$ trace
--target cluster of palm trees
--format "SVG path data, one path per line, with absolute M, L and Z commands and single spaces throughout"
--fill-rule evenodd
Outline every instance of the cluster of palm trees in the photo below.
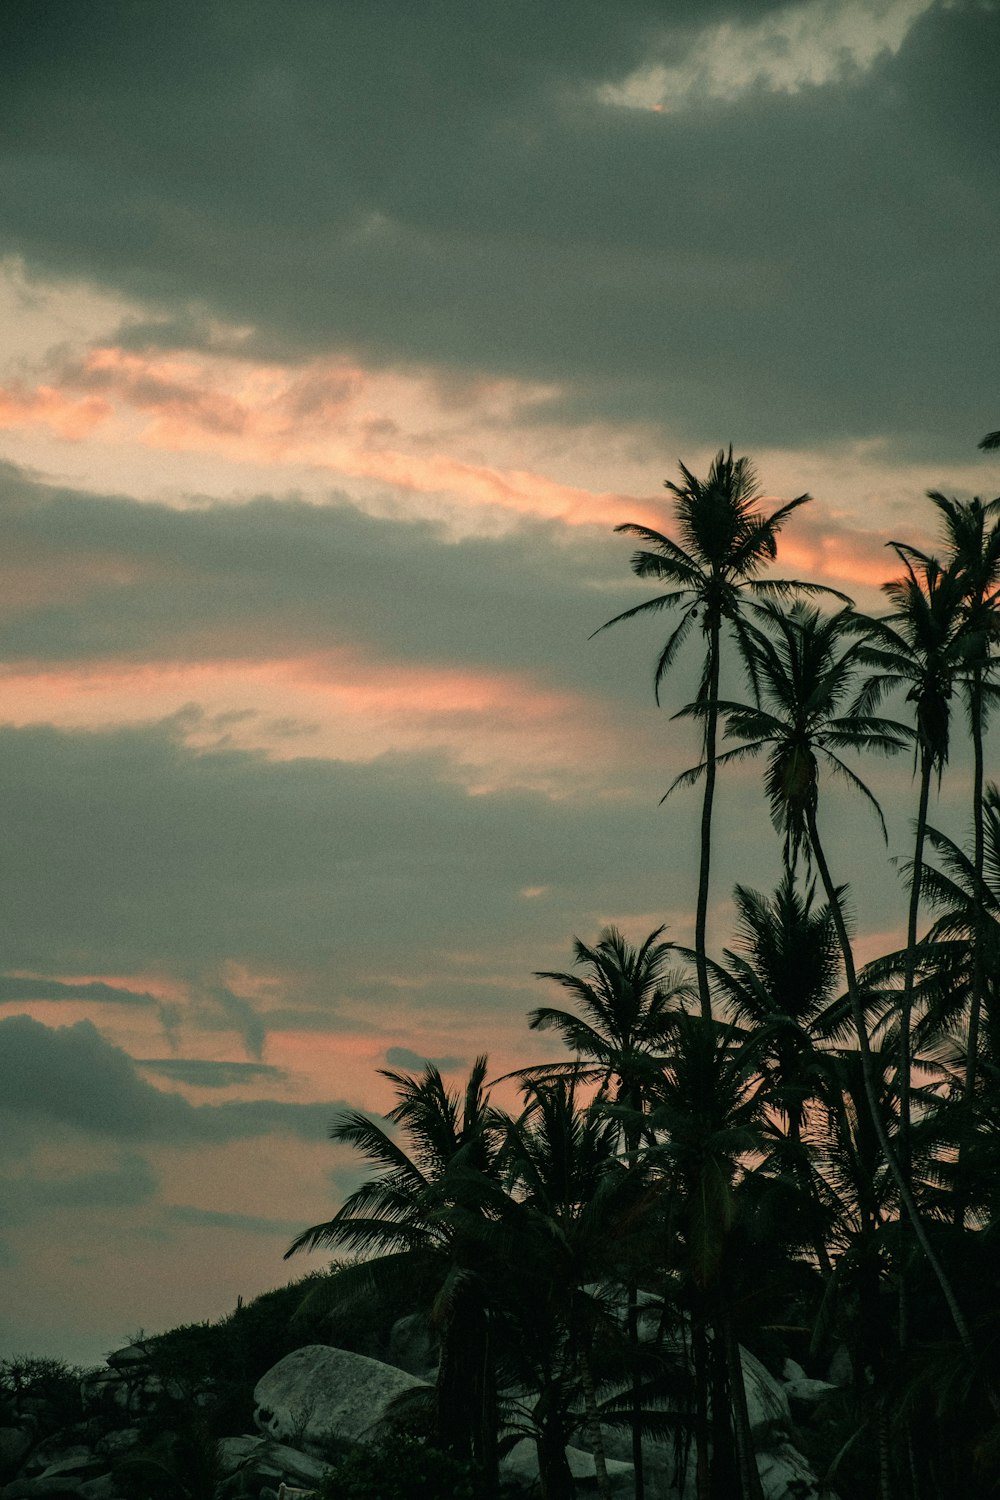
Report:
M 519 1072 L 524 1107 L 512 1114 L 490 1103 L 486 1059 L 477 1060 L 463 1094 L 451 1093 L 433 1066 L 418 1077 L 387 1073 L 398 1096 L 388 1131 L 359 1112 L 341 1117 L 331 1134 L 363 1152 L 374 1173 L 327 1222 L 302 1233 L 290 1249 L 331 1247 L 346 1255 L 332 1281 L 341 1299 L 394 1287 L 400 1306 L 428 1309 L 441 1351 L 433 1424 L 439 1442 L 476 1463 L 489 1496 L 505 1442 L 534 1437 L 545 1500 L 568 1500 L 574 1489 L 565 1449 L 573 1437 L 593 1452 L 599 1489 L 607 1493 L 606 1442 L 624 1431 L 641 1500 L 651 1451 L 672 1443 L 676 1474 L 702 1500 L 761 1500 L 755 1452 L 769 1435 L 751 1427 L 741 1345 L 778 1364 L 789 1354 L 819 1373 L 834 1355 L 849 1362 L 850 1381 L 812 1432 L 813 1459 L 840 1494 L 916 1500 L 994 1494 L 1000 1465 L 1000 789 L 986 782 L 984 739 L 1000 676 L 1000 503 L 929 495 L 943 533 L 939 557 L 904 542 L 890 542 L 901 573 L 883 587 L 889 611 L 874 619 L 819 585 L 767 576 L 781 528 L 807 495 L 765 514 L 751 463 L 727 451 L 702 481 L 682 466 L 673 537 L 633 524 L 620 529 L 640 538 L 632 570 L 667 587 L 609 622 L 665 611 L 672 625 L 655 667 L 656 697 L 687 637 L 700 631 L 705 653 L 697 697 L 676 714 L 699 725 L 701 758 L 673 784 L 703 784 L 694 949 L 679 947 L 659 928 L 636 947 L 611 927 L 590 947 L 577 940 L 572 971 L 540 975 L 564 989 L 573 1007 L 535 1009 L 530 1026 L 556 1032 L 572 1056 Z M 912 752 L 917 789 L 913 852 L 902 861 L 907 938 L 898 950 L 858 967 L 844 898 L 821 839 L 821 789 L 832 776 L 863 796 L 885 831 L 877 801 L 849 758 Z M 773 894 L 737 885 L 732 946 L 713 954 L 708 935 L 715 778 L 731 762 L 759 756 L 785 870 Z M 931 797 L 948 765 L 958 703 L 972 742 L 973 783 L 967 848 L 931 826 Z M 745 675 L 745 702 L 721 697 L 723 653 L 731 648 Z

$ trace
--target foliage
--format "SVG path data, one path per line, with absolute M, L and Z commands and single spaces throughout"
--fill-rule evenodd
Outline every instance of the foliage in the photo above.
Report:
M 320 1492 L 321 1500 L 402 1500 L 477 1500 L 480 1493 L 472 1466 L 415 1437 L 397 1435 L 378 1445 L 354 1448 L 331 1465 Z

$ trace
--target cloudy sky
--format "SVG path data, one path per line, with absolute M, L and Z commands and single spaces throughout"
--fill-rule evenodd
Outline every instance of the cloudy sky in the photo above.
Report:
M 669 716 L 690 694 L 694 662 L 681 666 L 658 711 L 650 691 L 657 622 L 589 634 L 646 593 L 631 576 L 620 521 L 670 525 L 663 483 L 681 459 L 701 473 L 722 443 L 753 455 L 767 496 L 814 495 L 784 534 L 778 571 L 829 583 L 874 608 L 889 537 L 934 542 L 927 488 L 995 495 L 1000 466 L 975 443 L 1000 422 L 999 7 L 995 0 L 677 0 L 285 0 L 7 0 L 0 18 L 0 670 L 0 1163 L 5 1174 L 0 1245 L 6 1280 L 0 1354 L 31 1351 L 92 1360 L 133 1333 L 214 1316 L 290 1274 L 280 1255 L 295 1231 L 330 1214 L 356 1166 L 325 1134 L 337 1105 L 387 1106 L 379 1069 L 435 1059 L 454 1079 L 484 1049 L 497 1073 L 554 1052 L 523 1020 L 547 996 L 532 971 L 569 966 L 573 935 L 592 940 L 612 920 L 638 938 L 660 923 L 690 942 L 697 794 L 657 799 L 696 754 L 690 729 Z M 862 952 L 895 940 L 904 908 L 888 855 L 906 852 L 913 791 L 906 765 L 871 772 L 890 821 L 888 853 L 870 816 L 833 792 L 826 816 L 837 878 L 850 878 Z M 752 765 L 723 781 L 711 936 L 727 942 L 732 882 L 771 883 L 778 857 Z M 969 768 L 960 742 L 935 817 L 962 829 Z

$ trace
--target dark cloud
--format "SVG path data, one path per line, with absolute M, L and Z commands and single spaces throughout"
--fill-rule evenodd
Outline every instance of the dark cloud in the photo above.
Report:
M 161 1002 L 148 992 L 139 992 L 97 981 L 71 983 L 52 979 L 0 974 L 0 1004 L 24 1003 L 32 1000 L 55 1001 L 89 1001 L 104 1004 L 111 1003 L 116 1005 L 160 1008 Z
M 56 598 L 6 614 L 0 625 L 0 655 L 9 662 L 182 661 L 219 656 L 255 659 L 354 645 L 376 661 L 465 664 L 550 678 L 582 690 L 616 692 L 621 670 L 588 636 L 631 591 L 627 546 L 611 536 L 544 522 L 523 522 L 511 536 L 450 541 L 436 524 L 369 517 L 336 495 L 327 506 L 263 497 L 239 506 L 210 502 L 191 510 L 64 490 L 34 482 L 10 466 L 0 466 L 0 536 L 10 558 L 44 554 L 63 581 Z M 121 582 L 107 582 L 116 569 Z
M 269 1100 L 194 1106 L 176 1094 L 162 1093 L 140 1077 L 133 1059 L 122 1049 L 105 1039 L 88 1020 L 69 1027 L 49 1028 L 25 1015 L 0 1020 L 0 1107 L 25 1121 L 56 1122 L 95 1137 L 183 1145 L 218 1143 L 279 1132 L 310 1140 L 322 1140 L 337 1104 L 298 1104 Z M 58 1190 L 70 1193 L 70 1200 L 77 1189 L 66 1186 Z
M 205 310 L 260 329 L 257 348 L 293 352 L 339 345 L 391 363 L 403 359 L 557 379 L 568 384 L 573 410 L 662 420 L 704 440 L 731 434 L 752 445 L 887 430 L 972 444 L 995 388 L 997 288 L 987 247 L 996 241 L 998 110 L 994 73 L 1000 11 L 973 3 L 934 7 L 915 23 L 898 54 L 844 80 L 779 96 L 758 88 L 667 115 L 600 105 L 596 86 L 621 80 L 645 60 L 683 64 L 703 27 L 721 18 L 747 20 L 746 6 L 597 5 L 296 5 L 279 18 L 265 5 L 172 7 L 88 6 L 86 23 L 65 3 L 12 7 L 2 57 L 4 244 L 39 268 L 89 276 L 162 305 L 167 322 L 196 331 Z
M 82 1209 L 86 1211 L 134 1209 L 153 1200 L 158 1190 L 158 1178 L 144 1157 L 133 1151 L 120 1151 L 112 1167 L 52 1176 L 36 1170 L 31 1175 L 5 1176 L 3 1187 L 3 1213 L 5 1226 L 19 1226 L 53 1210 Z
M 164 1208 L 163 1217 L 167 1222 L 184 1226 L 220 1228 L 241 1232 L 271 1236 L 277 1234 L 287 1237 L 301 1232 L 302 1224 L 297 1221 L 276 1219 L 204 1209 L 188 1205 L 171 1205 Z
M 421 1072 L 429 1065 L 436 1067 L 440 1072 L 447 1072 L 465 1066 L 465 1059 L 453 1056 L 427 1057 L 401 1046 L 394 1046 L 386 1049 L 385 1060 L 389 1068 Z
M 138 1058 L 135 1065 L 144 1071 L 195 1087 L 217 1089 L 261 1081 L 278 1082 L 285 1080 L 287 1075 L 283 1070 L 267 1064 L 196 1059 L 162 1058 Z

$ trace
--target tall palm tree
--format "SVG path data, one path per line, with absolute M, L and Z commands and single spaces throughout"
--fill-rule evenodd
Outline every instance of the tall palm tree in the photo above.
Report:
M 904 749 L 912 736 L 906 725 L 849 711 L 863 644 L 854 612 L 846 609 L 825 618 L 814 608 L 799 604 L 786 613 L 771 603 L 759 608 L 772 634 L 753 628 L 753 649 L 760 691 L 759 704 L 722 703 L 727 736 L 744 742 L 719 759 L 725 761 L 767 753 L 764 785 L 774 823 L 784 834 L 786 859 L 792 862 L 801 854 L 816 865 L 839 939 L 852 1017 L 857 1034 L 869 1111 L 878 1140 L 922 1250 L 933 1269 L 962 1342 L 972 1352 L 968 1327 L 950 1282 L 929 1239 L 911 1189 L 885 1129 L 866 1016 L 843 905 L 843 891 L 834 884 L 817 824 L 821 765 L 862 793 L 875 811 L 885 834 L 884 820 L 872 792 L 839 755 L 844 750 L 892 754 Z
M 995 651 L 1000 635 L 1000 498 L 985 503 L 977 497 L 965 503 L 933 490 L 927 494 L 939 511 L 949 564 L 955 568 L 963 582 L 963 635 L 965 658 L 963 682 L 974 754 L 973 817 L 976 879 L 982 880 L 984 851 L 983 809 L 984 787 L 984 737 L 990 709 L 1000 690 L 989 678 L 997 665 Z M 966 1092 L 970 1099 L 974 1092 L 984 980 L 984 959 L 978 939 L 974 939 Z
M 981 450 L 987 451 L 1000 449 L 1000 430 L 995 430 L 985 435 L 978 445 Z
M 910 1128 L 911 1029 L 922 869 L 931 782 L 936 773 L 939 786 L 949 752 L 950 706 L 954 684 L 964 664 L 965 648 L 963 607 L 964 581 L 957 566 L 944 567 L 937 559 L 923 555 L 903 543 L 890 543 L 904 566 L 904 576 L 884 583 L 881 590 L 895 607 L 889 617 L 867 621 L 868 639 L 863 642 L 860 657 L 872 671 L 855 702 L 860 712 L 872 713 L 892 691 L 905 690 L 907 702 L 915 707 L 914 769 L 920 777 L 913 860 L 911 865 L 906 944 L 899 1014 L 900 1149 L 903 1166 L 907 1170 Z
M 403 1130 L 409 1152 L 363 1112 L 349 1111 L 335 1119 L 330 1138 L 361 1149 L 376 1174 L 350 1194 L 333 1218 L 303 1231 L 291 1244 L 285 1258 L 303 1249 L 344 1247 L 360 1258 L 340 1271 L 334 1289 L 345 1297 L 371 1283 L 425 1285 L 432 1295 L 432 1318 L 441 1348 L 436 1391 L 436 1434 L 441 1445 L 480 1465 L 488 1493 L 496 1490 L 496 1394 L 491 1337 L 489 1269 L 478 1221 L 496 1212 L 500 1191 L 496 1167 L 500 1139 L 485 1087 L 487 1059 L 477 1058 L 462 1095 L 448 1091 L 438 1070 L 430 1064 L 420 1077 L 383 1070 L 398 1099 L 386 1119 Z
M 663 680 L 695 622 L 700 621 L 705 650 L 697 701 L 705 707 L 702 749 L 706 771 L 701 820 L 695 949 L 702 1016 L 711 1017 L 711 996 L 707 960 L 707 917 L 710 883 L 711 835 L 716 773 L 717 712 L 723 627 L 727 626 L 742 651 L 748 651 L 743 599 L 759 595 L 787 596 L 796 591 L 825 592 L 818 585 L 760 578 L 760 573 L 776 556 L 778 534 L 789 515 L 812 497 L 804 493 L 767 515 L 757 506 L 762 494 L 749 457 L 734 458 L 731 446 L 717 454 L 704 481 L 680 464 L 683 483 L 664 482 L 673 497 L 678 541 L 640 524 L 626 523 L 615 530 L 638 537 L 645 545 L 632 556 L 631 565 L 636 576 L 666 582 L 669 590 L 615 616 L 599 630 L 640 615 L 670 611 L 677 620 L 658 658 L 653 682 L 657 703 Z

